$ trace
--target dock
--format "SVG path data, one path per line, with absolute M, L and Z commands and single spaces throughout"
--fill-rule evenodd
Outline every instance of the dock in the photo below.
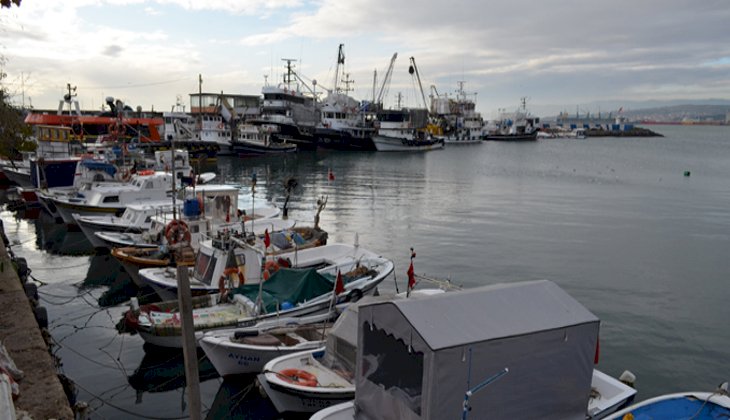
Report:
M 19 396 L 15 403 L 16 411 L 26 411 L 34 420 L 47 419 L 74 419 L 74 415 L 59 378 L 54 363 L 23 286 L 7 251 L 3 238 L 0 239 L 0 338 L 17 367 L 24 372 L 22 380 L 18 382 L 20 390 Z

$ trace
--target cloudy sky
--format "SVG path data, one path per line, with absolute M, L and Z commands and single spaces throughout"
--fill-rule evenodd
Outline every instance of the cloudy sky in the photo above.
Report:
M 477 108 L 489 119 L 501 108 L 514 109 L 524 96 L 533 112 L 545 115 L 563 110 L 596 112 L 594 100 L 623 101 L 730 98 L 730 3 L 726 0 L 603 0 L 452 0 L 446 1 L 408 0 L 23 0 L 21 8 L 0 9 L 0 53 L 5 58 L 6 86 L 15 96 L 15 103 L 55 109 L 68 84 L 75 86 L 82 109 L 99 109 L 107 95 L 121 98 L 130 106 L 169 111 L 179 96 L 189 104 L 188 94 L 198 90 L 198 73 L 203 77 L 202 91 L 247 94 L 259 94 L 266 75 L 270 83 L 281 79 L 284 58 L 295 58 L 298 71 L 307 79 L 317 80 L 320 89 L 332 86 L 338 45 L 345 44 L 346 68 L 355 82 L 353 95 L 359 99 L 372 98 L 374 69 L 383 76 L 393 53 L 399 53 L 386 103 L 394 104 L 396 93 L 402 93 L 406 105 L 416 106 L 419 95 L 408 71 L 409 57 L 415 57 L 427 96 L 433 84 L 441 95 L 455 93 L 458 81 L 465 81 L 466 92 L 476 93 Z

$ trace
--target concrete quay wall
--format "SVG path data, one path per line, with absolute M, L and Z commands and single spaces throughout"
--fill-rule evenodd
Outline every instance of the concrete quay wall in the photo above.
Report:
M 15 404 L 16 410 L 26 411 L 34 420 L 59 419 L 74 420 L 74 415 L 57 374 L 54 363 L 21 282 L 15 270 L 2 238 L 0 240 L 0 338 L 17 367 L 24 372 L 23 379 L 19 382 L 20 394 Z

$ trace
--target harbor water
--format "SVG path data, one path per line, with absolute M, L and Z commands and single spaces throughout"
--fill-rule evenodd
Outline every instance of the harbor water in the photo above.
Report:
M 447 280 L 467 288 L 496 283 L 540 279 L 553 280 L 601 319 L 599 369 L 616 377 L 627 368 L 637 376 L 638 400 L 665 393 L 687 390 L 710 391 L 730 376 L 730 126 L 655 126 L 664 138 L 627 138 L 550 139 L 524 143 L 487 142 L 424 153 L 330 152 L 305 152 L 279 157 L 241 159 L 221 156 L 212 168 L 223 182 L 241 185 L 250 196 L 252 173 L 258 178 L 255 196 L 283 206 L 286 180 L 293 176 L 298 183 L 289 200 L 290 217 L 312 224 L 318 197 L 327 196 L 327 205 L 321 216 L 321 226 L 329 232 L 329 242 L 358 243 L 394 260 L 397 272 L 381 285 L 380 290 L 404 290 L 411 246 L 415 252 L 415 273 Z M 27 259 L 34 278 L 45 284 L 39 289 L 42 304 L 48 308 L 51 334 L 65 374 L 77 384 L 78 400 L 89 403 L 90 418 L 107 419 L 145 418 L 168 419 L 188 417 L 181 353 L 145 347 L 140 336 L 117 333 L 115 326 L 136 290 L 112 256 L 94 254 L 84 236 L 31 211 L 17 213 L 5 209 L 1 216 L 14 253 Z M 201 352 L 200 369 L 202 401 L 207 418 L 278 418 L 272 406 L 253 385 L 253 377 L 221 379 Z

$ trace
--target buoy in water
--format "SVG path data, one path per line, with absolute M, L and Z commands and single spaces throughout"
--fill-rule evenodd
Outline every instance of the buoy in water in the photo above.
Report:
M 684 175 L 685 177 L 689 177 L 691 174 L 691 172 L 689 171 L 684 171 Z

